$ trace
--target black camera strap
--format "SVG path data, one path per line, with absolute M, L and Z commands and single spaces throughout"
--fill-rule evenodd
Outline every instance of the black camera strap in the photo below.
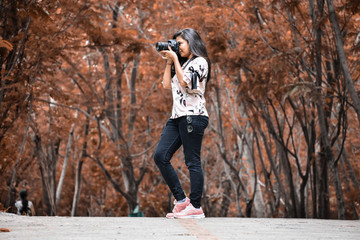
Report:
M 188 66 L 190 62 L 196 58 L 196 56 L 193 57 L 189 60 L 188 60 L 183 68 L 184 69 Z
M 192 90 L 195 89 L 197 89 L 197 78 L 200 78 L 200 75 L 197 70 L 196 72 L 193 67 L 194 66 L 191 66 L 190 65 L 189 70 L 191 73 L 191 78 Z M 190 62 L 196 58 L 196 56 L 195 56 L 191 58 L 186 64 L 183 68 L 184 69 L 188 66 Z
M 201 79 L 200 78 L 200 75 L 197 70 L 196 72 L 193 67 L 194 66 L 190 66 L 189 70 L 191 71 L 191 78 L 192 86 L 192 90 L 195 89 L 197 89 L 197 78 Z

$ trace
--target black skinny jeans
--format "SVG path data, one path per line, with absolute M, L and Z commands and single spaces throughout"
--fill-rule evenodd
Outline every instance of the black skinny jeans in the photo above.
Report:
M 178 177 L 170 162 L 173 155 L 183 144 L 183 151 L 184 149 L 185 162 L 190 174 L 190 178 L 191 192 L 189 197 L 191 202 L 194 207 L 199 208 L 201 205 L 201 199 L 203 190 L 204 180 L 200 157 L 201 153 L 201 148 L 204 131 L 208 124 L 208 117 L 192 115 L 169 120 L 163 130 L 160 141 L 154 155 L 154 160 L 171 191 L 177 201 L 184 199 L 186 197 L 182 188 Z M 191 123 L 188 123 L 190 118 Z

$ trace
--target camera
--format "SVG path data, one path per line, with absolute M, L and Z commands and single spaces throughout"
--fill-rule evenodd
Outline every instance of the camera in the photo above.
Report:
M 170 47 L 174 52 L 178 53 L 179 51 L 179 44 L 175 39 L 171 39 L 169 40 L 167 41 L 169 42 L 157 42 L 155 46 L 157 51 L 169 50 L 168 47 L 169 45 Z

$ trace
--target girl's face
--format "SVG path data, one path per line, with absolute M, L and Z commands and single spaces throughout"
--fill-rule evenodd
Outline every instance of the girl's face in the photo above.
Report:
M 181 57 L 185 58 L 190 59 L 193 55 L 190 50 L 190 47 L 187 41 L 180 36 L 179 35 L 176 39 L 177 42 L 179 42 L 179 53 Z

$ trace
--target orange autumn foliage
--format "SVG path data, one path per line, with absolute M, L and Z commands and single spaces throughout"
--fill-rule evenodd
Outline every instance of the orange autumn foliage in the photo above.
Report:
M 202 1 L 198 0 L 174 1 L 164 0 L 134 1 L 86 0 L 33 1 L 3 0 L 4 7 L 0 12 L 1 29 L 0 48 L 1 75 L 0 108 L 0 203 L 14 213 L 14 204 L 20 190 L 25 188 L 39 215 L 127 216 L 138 204 L 146 216 L 164 216 L 171 208 L 171 195 L 153 161 L 153 153 L 171 109 L 171 92 L 163 89 L 161 84 L 164 62 L 154 48 L 155 42 L 169 39 L 177 30 L 187 27 L 195 28 L 204 39 L 212 62 L 212 76 L 206 94 L 210 120 L 203 143 L 202 159 L 205 178 L 203 208 L 207 216 L 272 217 L 299 217 L 359 219 L 359 164 L 360 148 L 358 115 L 340 61 L 327 1 Z M 359 94 L 359 14 L 360 4 L 355 1 L 334 1 L 337 18 L 340 26 L 348 70 L 356 90 Z M 174 156 L 172 162 L 188 195 L 190 187 L 181 148 Z

